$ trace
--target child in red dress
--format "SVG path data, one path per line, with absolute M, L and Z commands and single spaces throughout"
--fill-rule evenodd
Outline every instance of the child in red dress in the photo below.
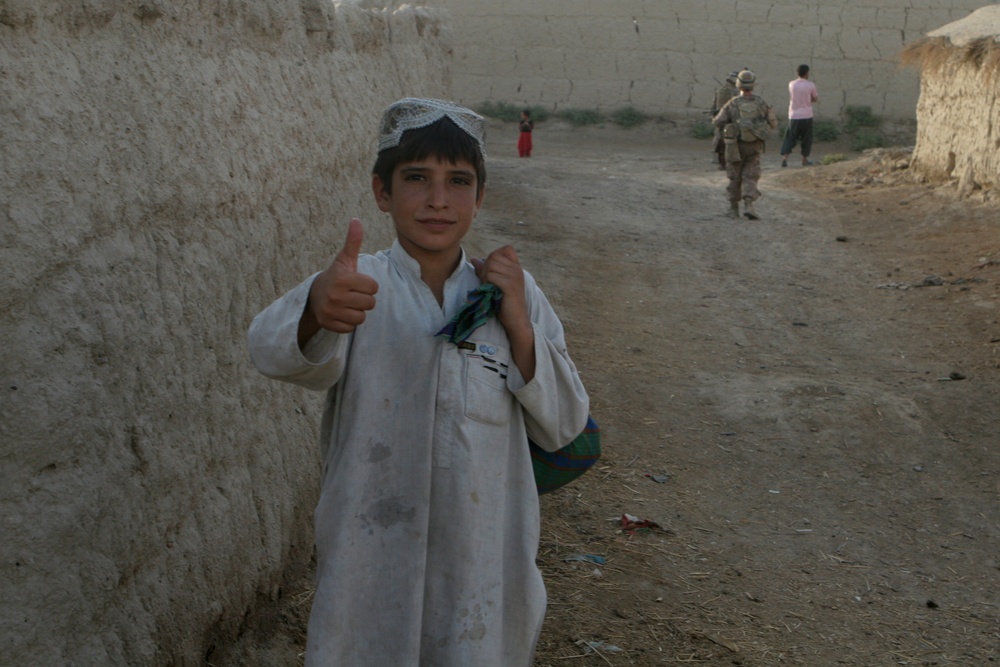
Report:
M 518 152 L 520 157 L 531 157 L 531 152 L 533 147 L 532 134 L 534 123 L 530 117 L 531 113 L 530 109 L 524 109 L 521 113 L 519 124 Z

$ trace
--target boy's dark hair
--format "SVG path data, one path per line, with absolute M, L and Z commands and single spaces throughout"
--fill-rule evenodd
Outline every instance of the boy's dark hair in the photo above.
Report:
M 810 67 L 806 64 L 800 64 L 797 69 L 797 73 L 799 77 L 803 77 L 809 73 Z
M 407 130 L 402 136 L 398 146 L 385 149 L 378 154 L 372 173 L 380 178 L 387 193 L 391 194 L 392 174 L 398 164 L 421 161 L 433 156 L 454 164 L 461 160 L 467 161 L 474 167 L 477 178 L 477 197 L 481 194 L 485 184 L 486 176 L 485 162 L 477 141 L 447 117 L 443 117 L 437 121 L 424 127 Z
M 530 108 L 526 108 L 522 110 L 522 113 L 526 116 L 530 117 L 531 115 L 531 110 Z

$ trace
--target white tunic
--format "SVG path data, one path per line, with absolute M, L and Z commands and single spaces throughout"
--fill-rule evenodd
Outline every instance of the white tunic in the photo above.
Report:
M 254 365 L 265 375 L 328 393 L 321 430 L 322 488 L 314 519 L 318 557 L 317 588 L 308 628 L 306 667 L 410 666 L 435 667 L 529 667 L 545 611 L 545 589 L 535 561 L 539 540 L 539 507 L 525 434 L 550 451 L 565 445 L 584 429 L 590 402 L 566 349 L 561 323 L 531 276 L 525 273 L 527 301 L 534 328 L 535 377 L 526 384 L 511 359 L 508 338 L 494 317 L 461 347 L 435 335 L 464 304 L 466 295 L 480 283 L 464 253 L 459 267 L 446 283 L 443 310 L 420 276 L 419 264 L 396 242 L 390 251 L 360 256 L 358 269 L 379 282 L 376 305 L 352 335 L 339 335 L 322 329 L 300 353 L 296 333 L 312 277 L 259 313 L 250 327 L 249 346 Z

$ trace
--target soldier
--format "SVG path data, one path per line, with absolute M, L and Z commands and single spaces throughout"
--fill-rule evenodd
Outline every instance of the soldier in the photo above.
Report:
M 711 114 L 713 118 L 717 115 L 720 109 L 731 99 L 739 95 L 739 91 L 736 86 L 736 82 L 739 72 L 734 70 L 726 77 L 725 82 L 717 89 L 711 110 Z M 720 129 L 715 126 L 712 150 L 716 153 L 720 171 L 727 169 L 724 154 L 725 146 L 722 137 Z
M 753 92 L 756 77 L 752 71 L 745 69 L 737 74 L 737 86 L 741 93 L 725 104 L 713 119 L 713 124 L 721 129 L 725 148 L 726 167 L 729 184 L 727 188 L 730 204 L 730 217 L 739 217 L 739 203 L 742 198 L 744 205 L 744 216 L 755 221 L 759 217 L 753 204 L 761 195 L 757 186 L 761 171 L 761 157 L 771 130 L 777 127 L 777 119 L 773 108 Z

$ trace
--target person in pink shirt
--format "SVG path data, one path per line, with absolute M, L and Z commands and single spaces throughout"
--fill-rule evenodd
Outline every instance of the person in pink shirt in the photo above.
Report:
M 814 83 L 808 80 L 810 69 L 808 65 L 802 63 L 797 70 L 798 78 L 789 83 L 789 122 L 780 151 L 782 158 L 781 167 L 787 167 L 787 160 L 797 143 L 801 141 L 802 165 L 809 166 L 813 164 L 809 159 L 811 151 L 813 134 L 813 113 L 812 104 L 818 101 L 817 89 Z

